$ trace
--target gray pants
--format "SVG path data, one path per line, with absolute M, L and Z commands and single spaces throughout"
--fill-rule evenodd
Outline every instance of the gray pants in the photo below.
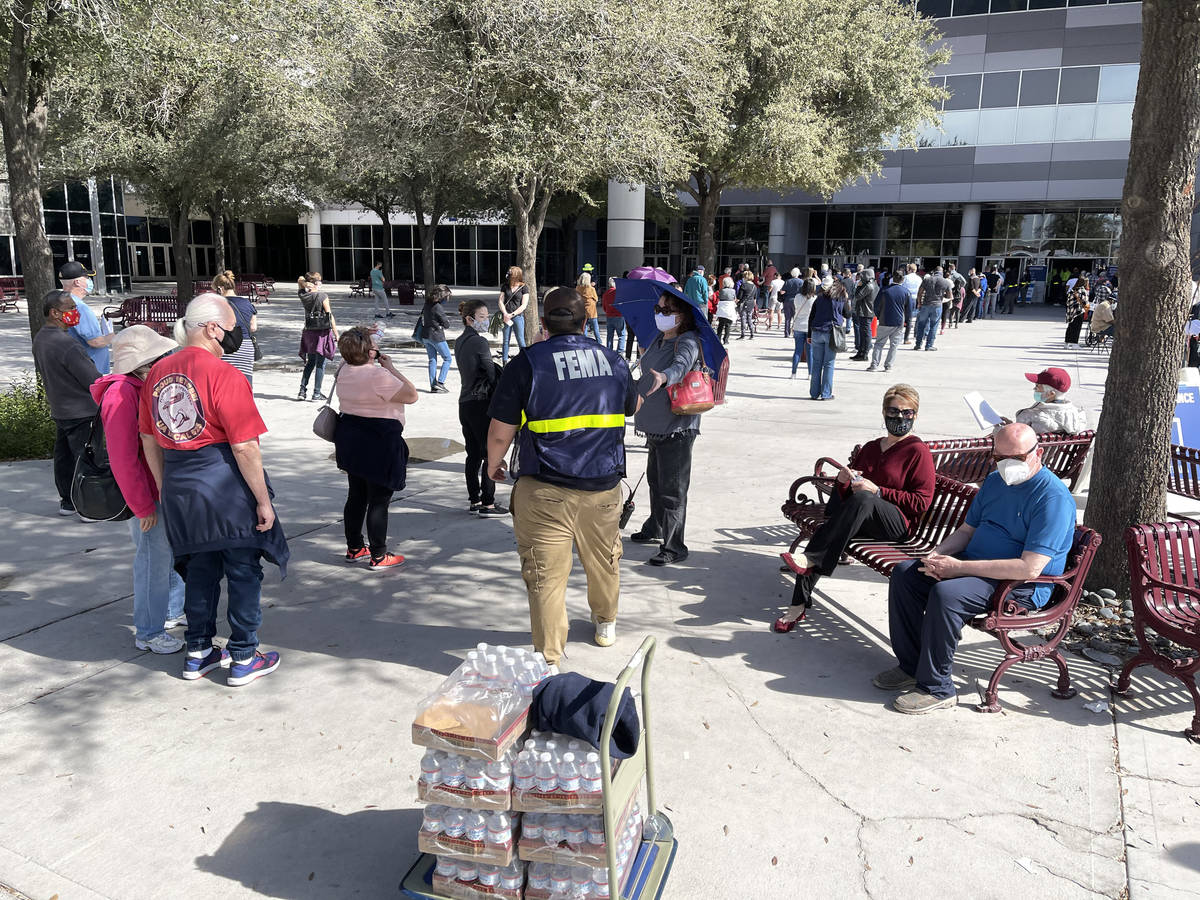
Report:
M 385 289 L 372 289 L 374 304 L 373 314 L 380 315 L 379 309 L 383 310 L 382 315 L 386 316 L 390 315 L 390 304 Z
M 884 364 L 886 369 L 891 369 L 904 329 L 903 325 L 888 326 L 878 325 L 876 336 L 872 349 L 871 368 L 878 368 L 885 343 L 888 347 L 888 353 Z

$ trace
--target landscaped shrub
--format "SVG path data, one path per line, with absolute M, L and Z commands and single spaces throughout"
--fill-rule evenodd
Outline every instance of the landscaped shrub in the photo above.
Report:
M 56 430 L 42 386 L 32 374 L 25 374 L 17 379 L 11 388 L 0 392 L 0 461 L 47 458 L 51 456 L 56 434 Z

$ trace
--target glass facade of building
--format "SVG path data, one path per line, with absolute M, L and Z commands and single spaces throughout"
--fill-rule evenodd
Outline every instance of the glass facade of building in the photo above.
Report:
M 916 7 L 922 14 L 934 18 L 1017 12 L 1124 4 L 1138 0 L 916 0 Z

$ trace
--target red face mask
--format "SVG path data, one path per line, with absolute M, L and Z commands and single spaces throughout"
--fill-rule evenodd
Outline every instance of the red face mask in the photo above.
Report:
M 80 322 L 80 313 L 78 308 L 73 308 L 68 311 L 63 312 L 61 315 L 62 322 L 68 327 L 72 327 L 76 325 Z

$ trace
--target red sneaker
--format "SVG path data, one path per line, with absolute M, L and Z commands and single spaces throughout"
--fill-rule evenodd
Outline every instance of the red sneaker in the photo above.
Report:
M 352 562 L 369 557 L 370 554 L 368 548 L 363 547 L 356 550 L 350 550 L 348 549 L 345 555 L 345 561 Z
M 386 554 L 378 559 L 372 558 L 369 563 L 370 568 L 375 569 L 398 566 L 404 563 L 405 559 L 402 555 L 396 554 Z

